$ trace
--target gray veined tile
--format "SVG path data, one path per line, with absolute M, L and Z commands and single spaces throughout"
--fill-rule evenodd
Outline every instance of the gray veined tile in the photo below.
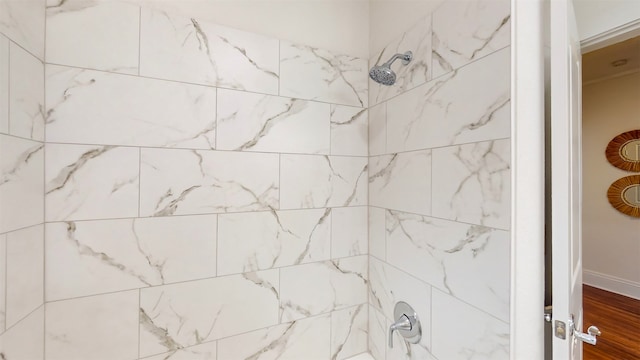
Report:
M 0 343 L 2 346 L 0 353 L 5 359 L 17 359 L 40 360 L 44 360 L 44 306 L 41 306 L 0 336 Z
M 394 152 L 428 148 L 510 137 L 510 52 L 507 48 L 462 68 L 435 79 L 389 101 L 387 105 L 388 126 L 387 131 L 387 151 Z
M 367 91 L 368 66 L 367 60 L 347 55 L 335 54 L 325 50 L 289 42 L 281 41 L 280 48 L 280 95 L 326 102 L 337 104 L 364 107 L 368 106 Z
M 491 360 L 509 359 L 510 339 L 508 323 L 503 322 L 444 293 L 434 289 L 433 298 L 433 328 L 438 330 L 433 333 L 433 353 L 439 359 L 457 360 L 468 359 Z M 453 317 L 457 321 L 452 321 Z
M 433 188 L 439 190 L 433 193 L 433 216 L 502 229 L 509 229 L 510 225 L 510 143 L 509 139 L 505 139 L 443 148 L 433 150 Z
M 368 156 L 368 110 L 365 108 L 352 107 L 336 105 L 331 105 L 331 155 L 361 156 Z
M 0 135 L 0 233 L 22 228 L 43 222 L 44 195 L 43 197 L 44 179 L 43 167 L 44 159 L 44 147 L 42 143 L 4 135 Z M 21 204 L 17 209 L 14 204 Z
M 369 155 L 372 156 L 385 154 L 387 147 L 387 103 L 385 102 L 378 105 L 370 107 L 368 110 L 369 117 L 368 136 Z
M 369 191 L 369 199 L 370 205 L 422 214 L 431 214 L 431 193 L 432 157 L 431 150 L 426 150 L 386 155 L 370 158 Z
M 279 40 L 237 30 L 192 18 L 177 16 L 166 12 L 142 8 L 140 75 L 208 85 L 224 88 L 249 91 L 277 95 L 279 75 L 278 52 Z
M 218 127 L 218 149 L 225 150 L 320 154 L 328 154 L 330 145 L 329 130 L 329 104 L 318 103 L 304 100 L 220 89 L 218 93 L 218 105 L 217 109 Z
M 238 273 L 260 270 L 330 259 L 331 209 L 302 210 L 255 212 L 219 215 L 218 232 L 218 275 Z
M 330 315 L 326 314 L 315 317 L 295 321 L 258 330 L 244 334 L 223 339 L 218 341 L 218 355 L 220 360 L 247 359 L 258 360 L 325 360 L 330 358 Z
M 358 207 L 352 207 L 336 208 L 332 209 L 331 236 L 331 256 L 333 259 L 368 254 L 368 207 L 360 206 Z
M 433 78 L 437 77 L 445 73 L 458 68 L 504 47 L 510 44 L 510 0 L 475 0 L 473 1 L 454 1 L 446 2 L 433 13 Z
M 0 32 L 19 45 L 33 54 L 41 60 L 44 58 L 44 47 L 45 41 L 44 37 L 45 31 L 45 0 L 25 0 L 23 1 L 4 1 L 0 2 Z
M 50 63 L 129 74 L 138 74 L 140 9 L 137 5 L 121 1 L 48 0 L 46 15 L 46 62 Z
M 147 218 L 51 223 L 47 224 L 46 252 L 47 256 L 46 271 L 47 275 L 46 296 L 48 301 L 104 293 L 211 277 L 216 276 L 216 216 L 212 215 L 152 218 Z
M 278 324 L 279 285 L 278 270 L 264 271 L 175 284 L 142 289 L 140 300 L 140 357 L 172 351 L 226 337 Z
M 41 224 L 6 234 L 6 322 L 7 328 L 22 320 L 28 314 L 43 304 L 44 300 L 44 226 Z
M 370 285 L 369 290 L 369 301 L 372 306 L 383 314 L 389 323 L 384 328 L 385 340 L 388 327 L 394 317 L 393 312 L 395 304 L 399 301 L 404 301 L 410 304 L 415 310 L 421 322 L 425 328 L 420 342 L 416 344 L 405 343 L 398 333 L 394 334 L 394 349 L 387 349 L 386 359 L 405 359 L 410 360 L 434 359 L 431 354 L 431 337 L 423 334 L 429 334 L 427 328 L 431 322 L 432 315 L 431 310 L 431 296 L 432 290 L 431 286 L 392 266 L 373 257 L 370 257 L 369 264 Z M 377 345 L 382 352 L 386 347 L 386 343 Z M 377 322 L 382 323 L 381 318 Z M 378 327 L 383 325 L 379 323 Z
M 139 150 L 136 148 L 105 146 L 46 144 L 45 174 L 46 188 L 46 221 L 82 220 L 86 219 L 134 217 L 138 214 Z
M 333 207 L 340 206 L 354 206 L 365 205 L 367 200 L 367 176 L 368 170 L 367 157 L 345 157 L 302 155 L 281 155 L 281 209 Z
M 41 61 L 18 46 L 12 43 L 10 47 L 10 91 L 9 104 L 10 108 L 9 119 L 10 134 L 21 137 L 39 141 L 44 141 L 44 66 Z
M 331 359 L 336 360 L 343 360 L 367 351 L 368 335 L 368 304 L 361 304 L 357 306 L 341 310 L 335 311 L 331 313 Z
M 0 134 L 8 134 L 9 130 L 9 92 L 10 76 L 9 72 L 10 52 L 9 53 L 10 45 L 10 41 L 0 33 Z
M 388 338 L 387 332 L 391 322 L 373 306 L 369 304 L 368 307 L 369 312 L 368 317 L 368 351 L 375 360 L 386 360 L 386 350 L 388 341 L 387 336 Z
M 369 242 L 368 246 L 370 255 L 374 256 L 383 261 L 386 259 L 386 244 L 385 213 L 385 209 L 383 209 L 371 206 L 368 210 L 369 211 L 368 218 L 368 230 Z
M 269 210 L 277 209 L 279 204 L 279 155 L 258 153 L 162 149 L 142 149 L 140 212 L 142 216 L 159 216 Z
M 387 262 L 411 274 L 444 292 L 463 300 L 505 321 L 509 320 L 509 298 L 510 240 L 508 232 L 477 225 L 466 224 L 388 210 L 386 214 L 387 250 Z M 474 274 L 472 280 L 468 274 Z
M 281 275 L 281 322 L 286 322 L 304 318 L 365 303 L 367 299 L 368 272 L 367 267 L 367 255 L 308 264 L 280 269 Z
M 198 345 L 192 346 L 162 354 L 143 358 L 141 360 L 217 360 L 217 341 L 213 341 Z
M 216 89 L 201 86 L 88 70 L 49 65 L 47 69 L 47 141 L 52 142 L 187 148 L 210 149 L 215 147 L 216 125 Z
M 379 84 L 369 78 L 369 102 L 372 106 L 395 96 L 431 80 L 432 45 L 431 42 L 431 16 L 427 16 L 419 21 L 412 27 L 403 33 L 369 60 L 369 67 L 382 64 L 386 62 L 395 54 L 403 54 L 407 51 L 413 52 L 413 60 L 407 65 L 401 64 L 401 60 L 396 60 L 392 66 L 392 70 L 397 74 L 396 83 L 392 86 L 387 86 Z
M 49 360 L 125 360 L 136 359 L 138 355 L 138 313 L 139 295 L 138 290 L 46 303 L 46 313 L 45 358 Z

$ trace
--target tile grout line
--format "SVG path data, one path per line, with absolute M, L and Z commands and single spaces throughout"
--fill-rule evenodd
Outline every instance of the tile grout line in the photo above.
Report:
M 155 77 L 144 75 L 140 75 L 123 72 L 119 72 L 107 70 L 91 68 L 80 66 L 67 64 L 63 64 L 51 62 L 45 62 L 45 65 L 53 66 L 68 69 L 66 70 L 74 69 L 78 70 L 96 72 L 115 76 L 130 77 L 137 79 L 141 79 L 162 82 L 167 82 L 175 84 L 187 85 L 197 87 L 211 88 L 244 93 L 290 99 L 300 100 L 309 102 L 322 104 L 337 105 L 354 108 L 364 108 L 358 104 L 347 104 L 320 100 L 313 98 L 305 98 L 280 95 L 279 93 L 274 94 L 270 93 L 251 90 L 216 86 L 216 85 L 176 80 L 165 78 Z
M 137 290 L 151 289 L 163 287 L 167 287 L 181 284 L 201 282 L 213 280 L 221 278 L 236 277 L 241 277 L 243 274 L 259 272 L 266 272 L 284 269 L 288 269 L 297 267 L 301 267 L 311 265 L 318 265 L 332 263 L 333 259 L 328 259 L 324 260 L 321 260 L 299 264 L 294 264 L 271 268 L 242 272 L 237 272 L 226 274 L 196 278 L 161 284 L 141 287 L 133 287 L 111 291 L 91 293 L 84 295 L 56 299 L 48 301 L 48 303 L 61 302 L 85 298 L 95 297 Z M 334 259 L 337 260 L 351 260 L 359 258 L 364 258 L 368 255 L 363 255 L 350 256 Z
M 46 49 L 47 39 L 46 37 L 48 24 L 46 3 L 45 2 L 44 13 L 44 45 L 43 43 L 44 53 L 42 61 L 43 91 L 43 143 L 43 161 L 42 168 L 43 186 L 42 190 L 43 204 L 42 224 L 43 230 L 43 321 L 43 359 L 46 359 L 47 349 L 47 307 L 47 286 L 48 278 L 46 269 L 48 261 L 47 251 L 47 224 L 46 226 L 47 203 L 46 188 L 47 184 L 46 179 L 47 139 L 47 108 L 48 100 L 46 91 L 48 82 L 46 74 L 46 65 L 47 53 Z

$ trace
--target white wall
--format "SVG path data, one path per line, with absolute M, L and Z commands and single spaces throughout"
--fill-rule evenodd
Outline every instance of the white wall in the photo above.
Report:
M 371 0 L 370 5 L 369 48 L 370 52 L 370 56 L 377 54 L 383 47 L 391 42 L 408 28 L 430 13 L 445 0 Z
M 585 86 L 583 90 L 583 164 L 584 170 L 583 239 L 584 279 L 585 283 L 628 295 L 640 298 L 640 219 L 627 216 L 614 209 L 608 202 L 606 194 L 611 183 L 620 178 L 634 174 L 616 168 L 608 163 L 605 156 L 605 149 L 610 139 L 623 132 L 640 128 L 640 72 L 630 75 L 611 79 Z
M 160 7 L 180 12 L 185 14 L 239 29 L 330 50 L 337 52 L 367 58 L 369 54 L 369 0 L 207 0 L 192 0 L 190 1 L 160 1 L 154 2 Z M 146 0 L 128 0 L 133 2 L 151 4 Z
M 636 20 L 640 18 L 640 1 L 636 0 L 574 0 L 574 5 L 579 31 L 580 39 L 584 40 Z

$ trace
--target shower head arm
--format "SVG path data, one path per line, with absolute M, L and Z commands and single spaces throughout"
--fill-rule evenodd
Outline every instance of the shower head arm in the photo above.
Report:
M 398 53 L 392 56 L 393 57 L 382 65 L 385 66 L 390 66 L 394 61 L 398 59 L 402 59 L 402 63 L 405 65 L 409 64 L 413 57 L 412 51 L 408 51 L 403 54 Z

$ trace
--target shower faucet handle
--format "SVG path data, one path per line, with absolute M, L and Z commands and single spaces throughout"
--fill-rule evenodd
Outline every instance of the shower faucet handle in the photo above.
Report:
M 401 302 L 396 303 L 394 310 L 394 318 L 397 320 L 389 327 L 389 347 L 393 349 L 393 333 L 396 331 L 406 339 L 409 343 L 418 343 L 421 338 L 421 325 L 419 320 L 417 314 L 410 305 L 405 302 L 399 301 Z
M 413 325 L 411 319 L 405 314 L 403 314 L 400 318 L 396 320 L 396 322 L 391 325 L 389 331 L 389 347 L 393 349 L 393 335 L 394 331 L 398 330 L 402 330 L 409 331 L 412 329 Z

